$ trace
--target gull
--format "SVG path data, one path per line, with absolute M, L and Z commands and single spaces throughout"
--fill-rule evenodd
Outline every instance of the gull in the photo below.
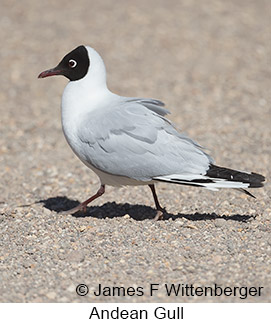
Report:
M 106 81 L 106 69 L 102 58 L 94 49 L 88 46 L 80 45 L 65 56 L 56 67 L 40 73 L 39 78 L 43 78 L 55 75 L 62 75 L 69 79 L 62 96 L 61 112 L 62 126 L 65 137 L 72 150 L 84 164 L 97 174 L 100 180 L 100 186 L 97 192 L 87 200 L 65 213 L 70 214 L 80 211 L 85 211 L 88 204 L 105 193 L 105 185 L 117 186 L 136 185 L 148 185 L 152 192 L 157 212 L 155 220 L 163 219 L 164 210 L 159 203 L 155 188 L 156 183 L 161 182 L 205 188 L 214 191 L 224 188 L 231 188 L 240 190 L 253 197 L 255 197 L 245 189 L 262 187 L 265 179 L 262 175 L 252 172 L 239 171 L 215 165 L 213 158 L 207 154 L 199 144 L 184 134 L 179 132 L 168 118 L 164 117 L 169 113 L 162 101 L 150 98 L 124 97 L 113 93 L 108 89 Z

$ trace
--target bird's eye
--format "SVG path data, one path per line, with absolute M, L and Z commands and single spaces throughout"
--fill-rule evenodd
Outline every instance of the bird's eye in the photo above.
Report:
M 70 58 L 68 65 L 69 63 L 69 67 L 74 68 L 76 67 L 77 63 L 75 60 L 71 59 Z

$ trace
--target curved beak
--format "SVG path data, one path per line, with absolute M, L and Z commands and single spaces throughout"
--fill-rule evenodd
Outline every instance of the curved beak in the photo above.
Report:
M 62 71 L 58 68 L 58 65 L 57 67 L 44 71 L 43 72 L 39 74 L 38 78 L 43 78 L 56 75 L 62 75 Z

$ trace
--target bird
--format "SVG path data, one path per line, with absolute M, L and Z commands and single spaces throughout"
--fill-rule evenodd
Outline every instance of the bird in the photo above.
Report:
M 224 188 L 231 188 L 239 190 L 252 197 L 256 197 L 245 189 L 250 188 L 258 188 L 264 186 L 265 176 L 252 172 L 239 171 L 215 165 L 214 159 L 204 151 L 203 147 L 185 134 L 179 131 L 166 116 L 170 113 L 162 101 L 150 98 L 130 97 L 120 96 L 110 91 L 107 86 L 105 64 L 99 53 L 90 46 L 80 45 L 64 56 L 58 65 L 39 74 L 38 78 L 45 78 L 50 76 L 59 75 L 65 76 L 69 81 L 63 92 L 61 106 L 61 118 L 64 135 L 71 148 L 80 160 L 100 178 L 100 186 L 97 192 L 92 196 L 72 209 L 65 212 L 67 214 L 72 214 L 79 211 L 86 211 L 87 205 L 105 193 L 105 186 L 125 186 L 148 185 L 152 193 L 156 209 L 155 221 L 162 219 L 166 211 L 161 207 L 156 193 L 155 184 L 162 182 L 173 184 L 198 187 L 214 191 Z

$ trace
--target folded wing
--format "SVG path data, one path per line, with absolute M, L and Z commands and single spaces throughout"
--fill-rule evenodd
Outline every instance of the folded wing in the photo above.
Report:
M 168 112 L 163 106 L 162 102 L 151 99 L 122 98 L 111 106 L 104 107 L 87 115 L 81 123 L 78 129 L 78 136 L 83 144 L 81 148 L 81 154 L 86 162 L 103 171 L 114 175 L 125 176 L 140 181 L 149 181 L 156 177 L 165 176 L 172 174 L 205 174 L 213 160 L 202 149 L 198 144 L 185 135 L 178 132 L 169 120 L 163 116 Z

